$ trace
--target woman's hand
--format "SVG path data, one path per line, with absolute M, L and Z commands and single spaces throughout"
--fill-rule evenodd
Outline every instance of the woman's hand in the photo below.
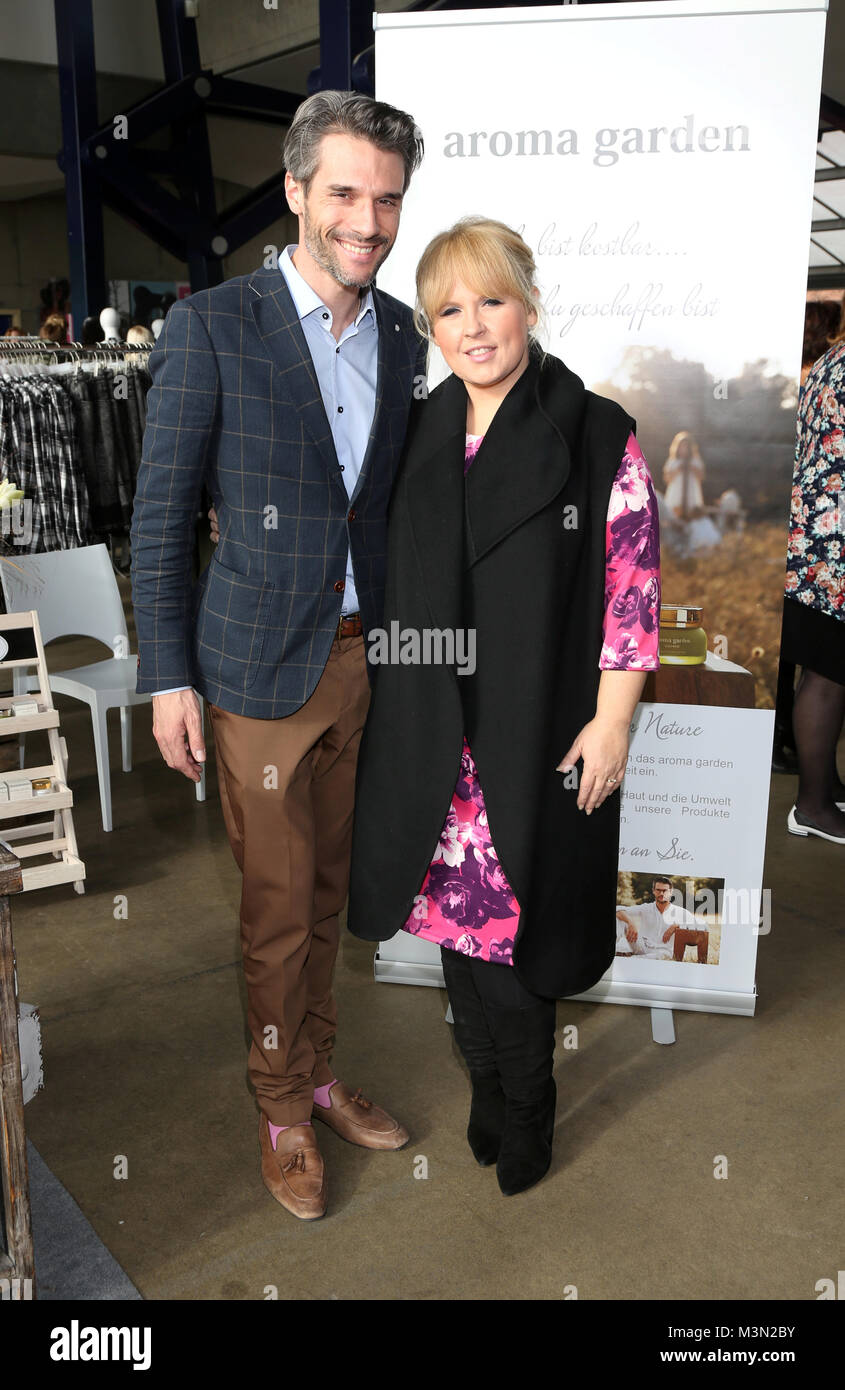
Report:
M 218 517 L 213 504 L 207 513 L 210 523 L 210 537 L 213 543 L 218 544 L 220 534 L 219 530 Z
M 630 719 L 621 720 L 597 714 L 580 732 L 556 770 L 566 773 L 573 768 L 579 757 L 583 759 L 583 768 L 580 776 L 577 805 L 589 814 L 620 786 L 627 765 Z

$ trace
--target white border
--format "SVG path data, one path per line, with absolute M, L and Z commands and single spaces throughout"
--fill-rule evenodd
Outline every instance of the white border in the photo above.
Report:
M 526 8 L 483 9 L 460 11 L 432 11 L 373 13 L 373 29 L 379 31 L 398 29 L 448 27 L 482 24 L 501 24 L 561 21 L 614 20 L 697 17 L 706 16 L 828 11 L 830 0 L 739 0 L 734 5 L 728 0 L 632 0 L 624 5 L 616 3 L 583 5 L 574 3 Z

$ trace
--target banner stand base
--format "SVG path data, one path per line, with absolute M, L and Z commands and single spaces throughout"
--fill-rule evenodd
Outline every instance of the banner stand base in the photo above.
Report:
M 431 962 L 420 960 L 394 960 L 386 958 L 377 950 L 374 956 L 374 979 L 379 982 L 419 985 L 425 985 L 440 988 L 446 988 L 441 964 L 438 960 Z
M 676 1041 L 674 1023 L 673 1010 L 664 1007 L 658 1008 L 652 1007 L 650 1011 L 651 1015 L 652 1035 L 654 1042 L 661 1044 L 671 1044 Z
M 651 1012 L 652 1034 L 655 1042 L 668 1043 L 675 1041 L 673 1009 L 698 1012 L 716 1012 L 748 1016 L 755 1015 L 756 991 L 749 993 L 722 990 L 686 988 L 603 979 L 585 993 L 567 996 L 574 1001 L 634 1005 L 650 1008 Z M 386 959 L 377 949 L 374 955 L 374 978 L 376 982 L 418 985 L 441 988 L 445 987 L 440 961 Z
M 655 1041 L 669 1042 L 674 1040 L 674 1026 L 671 1015 L 675 1009 L 697 1012 L 715 1012 L 749 1016 L 753 1016 L 756 1004 L 756 990 L 750 993 L 724 990 L 687 988 L 603 979 L 588 991 L 567 997 L 575 1001 L 645 1006 L 652 1010 L 652 1030 Z M 665 1035 L 668 1028 L 672 1036 Z

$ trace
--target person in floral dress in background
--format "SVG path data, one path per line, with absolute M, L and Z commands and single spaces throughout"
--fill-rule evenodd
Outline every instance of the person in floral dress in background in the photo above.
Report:
M 788 813 L 787 826 L 790 834 L 845 844 L 845 786 L 837 770 L 836 749 L 845 717 L 845 428 L 845 302 L 837 333 L 829 349 L 813 364 L 800 390 L 782 631 L 781 660 L 802 667 L 791 718 L 799 764 L 799 783 L 796 801 Z
M 364 940 L 385 940 L 401 929 L 438 944 L 459 1047 L 469 1068 L 473 1092 L 466 1138 L 479 1165 L 495 1165 L 501 1192 L 512 1196 L 541 1180 L 551 1162 L 556 1093 L 553 1071 L 556 998 L 586 990 L 602 976 L 614 956 L 620 784 L 626 768 L 630 725 L 648 671 L 657 668 L 660 595 L 658 508 L 654 487 L 630 419 L 616 403 L 586 391 L 580 378 L 534 340 L 539 316 L 534 255 L 518 233 L 493 219 L 465 218 L 428 244 L 417 271 L 417 326 L 440 349 L 452 373 L 413 413 L 391 503 L 384 622 L 477 632 L 478 669 L 458 675 L 438 665 L 379 665 L 358 764 L 348 927 Z

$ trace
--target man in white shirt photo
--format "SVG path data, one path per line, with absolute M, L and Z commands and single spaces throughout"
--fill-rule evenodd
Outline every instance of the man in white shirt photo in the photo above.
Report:
M 639 956 L 654 959 L 683 961 L 687 945 L 695 945 L 699 964 L 707 964 L 709 934 L 706 929 L 701 929 L 694 915 L 672 900 L 673 888 L 670 880 L 657 878 L 652 882 L 653 902 L 630 906 L 618 906 L 616 914 L 618 922 L 617 954 Z

